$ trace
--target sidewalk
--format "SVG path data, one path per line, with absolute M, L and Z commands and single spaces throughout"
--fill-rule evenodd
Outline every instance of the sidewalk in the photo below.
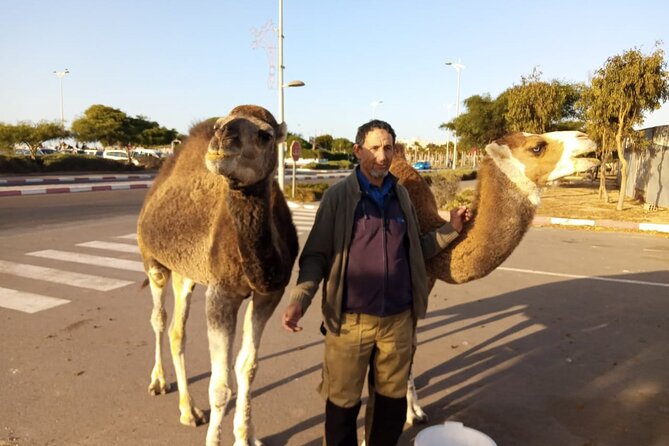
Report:
M 146 189 L 150 187 L 156 174 L 86 174 L 82 175 L 62 175 L 31 177 L 0 177 L 0 197 L 82 192 L 117 190 Z M 652 232 L 669 233 L 669 224 L 641 223 L 611 220 L 575 219 L 536 215 L 533 221 L 533 226 L 548 226 L 557 225 L 573 227 L 581 227 Z M 348 174 L 350 172 L 340 172 L 323 175 L 311 175 L 307 172 L 298 172 L 300 179 L 326 179 L 339 178 Z M 290 203 L 292 207 L 303 207 L 307 208 L 314 205 L 295 203 Z M 286 178 L 292 177 L 286 171 Z M 85 183 L 96 183 L 91 185 Z

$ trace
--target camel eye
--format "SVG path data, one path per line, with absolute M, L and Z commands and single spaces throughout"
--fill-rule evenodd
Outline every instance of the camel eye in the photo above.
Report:
M 265 143 L 269 142 L 272 137 L 272 136 L 270 133 L 263 130 L 259 130 L 258 135 L 260 140 L 264 143 Z
M 532 153 L 537 156 L 542 154 L 543 153 L 545 149 L 545 145 L 543 144 L 541 144 L 536 146 L 531 149 Z

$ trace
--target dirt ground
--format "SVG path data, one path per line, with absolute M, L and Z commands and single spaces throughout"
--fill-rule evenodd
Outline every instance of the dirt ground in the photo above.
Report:
M 643 203 L 627 197 L 624 202 L 624 209 L 620 211 L 615 210 L 619 195 L 619 191 L 613 178 L 607 179 L 607 189 L 610 201 L 606 204 L 598 194 L 599 182 L 575 177 L 563 180 L 560 184 L 546 187 L 542 194 L 541 203 L 536 214 L 552 217 L 572 218 L 576 219 L 613 220 L 640 223 L 669 224 L 669 208 L 658 208 L 654 210 L 646 210 Z

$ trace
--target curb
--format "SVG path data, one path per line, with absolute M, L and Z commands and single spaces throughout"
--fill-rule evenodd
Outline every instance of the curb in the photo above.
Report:
M 0 186 L 20 186 L 40 184 L 61 183 L 75 183 L 90 182 L 113 181 L 117 181 L 122 180 L 126 181 L 139 180 L 149 180 L 154 178 L 155 174 L 138 174 L 136 175 L 104 175 L 82 176 L 61 176 L 32 178 L 30 177 L 24 177 L 12 179 L 0 179 Z
M 609 220 L 599 220 L 575 219 L 540 216 L 535 216 L 533 222 L 533 226 L 549 226 L 553 225 L 574 226 L 599 227 L 604 228 L 643 231 L 651 231 L 669 233 L 669 224 L 639 223 L 619 221 Z
M 25 196 L 32 195 L 53 194 L 79 192 L 90 192 L 116 190 L 143 189 L 150 188 L 150 184 L 142 183 L 138 183 L 136 184 L 102 185 L 96 186 L 83 186 L 61 187 L 55 187 L 34 189 L 14 190 L 0 190 L 0 197 L 9 196 Z
M 573 219 L 536 215 L 533 220 L 532 225 L 537 227 L 559 225 L 577 227 L 581 226 L 647 232 L 657 232 L 669 234 L 669 224 L 639 223 L 609 220 Z M 0 190 L 0 197 L 11 196 L 21 196 L 79 192 L 90 192 L 116 190 L 147 189 L 151 186 L 152 180 L 143 183 L 110 185 L 86 186 L 62 186 L 28 189 Z M 155 175 L 114 175 L 108 176 L 74 177 L 70 176 L 46 178 L 24 178 L 12 180 L 0 180 L 0 186 L 10 186 L 33 185 L 46 182 L 75 182 L 125 180 L 151 180 Z M 288 204 L 291 209 L 303 208 L 308 209 L 315 209 L 317 206 L 295 202 L 289 200 Z M 338 175 L 312 177 L 306 176 L 301 179 L 327 178 L 338 178 Z

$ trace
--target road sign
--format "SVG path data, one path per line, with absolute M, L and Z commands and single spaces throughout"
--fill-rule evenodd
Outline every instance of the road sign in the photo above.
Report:
M 291 151 L 292 157 L 294 161 L 298 161 L 300 159 L 301 151 L 301 144 L 296 140 L 292 142 L 291 147 Z

